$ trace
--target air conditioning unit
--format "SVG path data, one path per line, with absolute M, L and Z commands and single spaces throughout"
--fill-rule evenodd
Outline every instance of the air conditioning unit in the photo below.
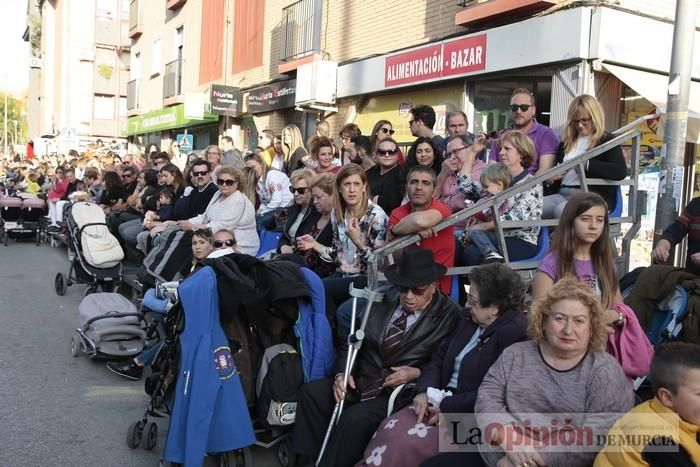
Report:
M 315 108 L 326 106 L 332 106 L 336 103 L 337 85 L 337 72 L 338 66 L 337 62 L 325 61 L 315 61 L 297 67 L 296 90 L 296 95 L 295 102 L 297 106 Z
M 29 60 L 29 64 L 30 68 L 36 68 L 41 69 L 42 67 L 42 61 L 40 58 L 36 57 L 30 57 Z

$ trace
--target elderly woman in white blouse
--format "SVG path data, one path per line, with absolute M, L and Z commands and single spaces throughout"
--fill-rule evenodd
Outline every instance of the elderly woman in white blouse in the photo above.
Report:
M 185 221 L 179 221 L 178 225 L 184 230 L 189 230 L 203 228 L 208 228 L 215 232 L 222 230 L 229 230 L 233 232 L 237 241 L 238 249 L 241 253 L 255 255 L 259 248 L 259 239 L 256 228 L 255 208 L 242 191 L 243 178 L 240 170 L 231 166 L 221 166 L 218 171 L 216 181 L 219 191 L 213 196 L 204 213 Z

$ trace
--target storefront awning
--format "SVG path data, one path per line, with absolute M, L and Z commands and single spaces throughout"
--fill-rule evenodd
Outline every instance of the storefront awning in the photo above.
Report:
M 640 95 L 652 103 L 658 108 L 660 112 L 665 113 L 668 90 L 668 75 L 648 72 L 626 67 L 604 63 L 604 68 Z M 700 83 L 691 80 L 689 102 L 688 109 L 689 113 L 688 126 L 686 140 L 693 143 L 700 143 Z

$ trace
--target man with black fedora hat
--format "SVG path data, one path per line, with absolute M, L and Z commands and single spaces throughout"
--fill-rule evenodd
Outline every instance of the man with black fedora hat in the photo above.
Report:
M 391 390 L 399 385 L 416 380 L 421 375 L 421 367 L 428 362 L 435 349 L 455 326 L 459 311 L 458 305 L 438 289 L 437 281 L 445 275 L 446 267 L 435 262 L 432 251 L 409 246 L 396 264 L 386 268 L 384 272 L 390 285 L 383 289 L 384 299 L 372 307 L 365 329 L 365 336 L 349 381 L 348 392 L 344 393 L 343 374 L 347 351 L 346 345 L 339 355 L 336 366 L 338 372 L 334 378 L 307 383 L 299 389 L 292 447 L 297 453 L 314 457 L 318 455 L 336 401 L 345 396 L 345 408 L 333 432 L 319 465 L 332 467 L 353 466 L 362 456 L 364 448 L 385 416 Z

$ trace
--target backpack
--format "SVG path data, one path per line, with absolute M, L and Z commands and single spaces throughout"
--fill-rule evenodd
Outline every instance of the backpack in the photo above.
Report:
M 257 381 L 257 393 L 258 397 L 257 406 L 259 421 L 268 426 L 288 426 L 293 424 L 295 420 L 298 390 L 304 382 L 304 378 L 300 356 L 294 348 L 287 344 L 280 344 L 267 348 L 264 354 L 262 364 Z
M 191 231 L 184 231 L 177 228 L 170 228 L 160 233 L 158 244 L 151 249 L 145 258 L 137 274 L 139 280 L 146 288 L 155 287 L 155 281 L 166 282 L 182 279 L 183 275 L 182 271 L 192 262 L 192 252 L 191 241 L 193 234 Z

